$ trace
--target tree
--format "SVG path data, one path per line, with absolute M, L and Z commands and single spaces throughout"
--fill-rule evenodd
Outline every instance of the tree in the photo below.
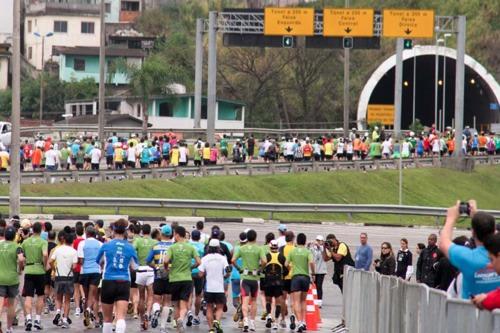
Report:
M 4 118 L 10 116 L 11 112 L 12 91 L 9 89 L 5 89 L 7 90 L 0 91 L 0 117 Z

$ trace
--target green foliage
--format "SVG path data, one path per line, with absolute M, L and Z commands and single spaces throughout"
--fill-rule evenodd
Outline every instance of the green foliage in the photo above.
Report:
M 9 89 L 5 89 L 7 90 L 0 91 L 0 117 L 4 118 L 10 116 L 11 112 L 12 100 L 12 91 Z
M 424 129 L 424 127 L 420 120 L 421 119 L 416 118 L 414 123 L 411 124 L 409 128 L 412 131 L 416 133 L 421 133 Z

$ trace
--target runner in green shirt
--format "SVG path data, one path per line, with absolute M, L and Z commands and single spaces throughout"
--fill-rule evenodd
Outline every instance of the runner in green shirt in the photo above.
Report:
M 149 316 L 151 312 L 153 300 L 154 269 L 148 265 L 146 260 L 152 248 L 158 242 L 150 237 L 151 231 L 151 225 L 145 223 L 142 227 L 142 231 L 143 237 L 138 237 L 134 239 L 133 246 L 137 253 L 139 262 L 139 266 L 136 273 L 136 283 L 138 287 L 139 293 L 138 312 L 139 316 L 142 320 L 141 325 L 142 330 L 148 330 Z
M 45 275 L 45 269 L 48 257 L 48 242 L 42 239 L 40 236 L 42 229 L 41 223 L 37 222 L 32 225 L 33 235 L 22 243 L 22 248 L 26 259 L 26 263 L 23 293 L 25 297 L 25 303 L 26 319 L 25 328 L 28 332 L 33 327 L 38 330 L 42 329 L 40 318 L 43 309 L 44 303 Z M 38 295 L 35 309 L 36 315 L 34 323 L 31 321 L 32 306 L 32 300 L 36 293 L 37 297 Z M 26 224 L 24 220 L 21 224 Z
M 18 270 L 21 271 L 24 266 L 24 257 L 21 246 L 14 242 L 16 235 L 16 230 L 12 227 L 7 227 L 5 230 L 5 240 L 0 242 L 0 272 L 3 272 L 0 275 L 0 313 L 2 313 L 5 299 L 7 297 L 7 331 L 12 333 L 12 326 L 15 316 L 15 299 L 18 294 L 18 287 L 19 283 Z M 0 233 L 4 233 L 2 229 Z
M 297 332 L 301 332 L 306 330 L 305 321 L 304 323 L 306 312 L 306 303 L 307 293 L 312 280 L 314 283 L 315 267 L 312 252 L 305 247 L 306 241 L 306 235 L 302 233 L 297 235 L 297 246 L 288 253 L 285 265 L 292 269 L 292 275 L 291 288 L 293 309 L 298 322 Z M 290 325 L 291 330 L 295 330 L 295 322 L 291 320 Z
M 370 144 L 370 148 L 369 155 L 372 159 L 380 159 L 381 157 L 381 146 L 380 142 L 376 141 L 375 141 Z
M 165 269 L 169 270 L 169 281 L 171 293 L 171 299 L 175 308 L 175 316 L 177 323 L 177 329 L 179 333 L 184 332 L 184 319 L 188 310 L 188 303 L 193 287 L 191 270 L 196 267 L 201 263 L 197 250 L 190 244 L 186 242 L 186 232 L 185 228 L 181 226 L 176 226 L 174 233 L 175 244 L 168 248 L 164 261 Z M 195 265 L 192 264 L 192 259 L 195 259 Z
M 227 136 L 224 134 L 222 139 L 220 141 L 220 148 L 221 154 L 223 157 L 225 162 L 226 158 L 227 160 L 228 154 L 228 145 Z
M 264 267 L 266 263 L 266 256 L 261 246 L 257 245 L 256 242 L 257 235 L 256 231 L 251 229 L 247 233 L 247 237 L 248 243 L 237 249 L 232 259 L 232 263 L 241 274 L 241 291 L 242 299 L 243 327 L 243 332 L 248 332 L 249 329 L 255 332 L 255 319 L 257 308 L 257 303 L 256 299 L 258 295 L 259 287 L 258 283 L 260 276 L 260 268 Z M 248 317 L 249 307 L 249 302 L 251 299 L 250 321 Z M 242 261 L 241 267 L 238 266 L 237 261 L 240 257 Z

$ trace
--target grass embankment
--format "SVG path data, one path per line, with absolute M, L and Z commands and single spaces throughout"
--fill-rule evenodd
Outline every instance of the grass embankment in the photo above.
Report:
M 399 172 L 394 170 L 382 170 L 365 173 L 350 171 L 253 176 L 213 176 L 202 178 L 187 177 L 170 180 L 162 179 L 152 180 L 116 181 L 101 183 L 93 183 L 31 184 L 22 186 L 22 196 L 69 197 L 73 196 L 92 197 L 133 197 L 252 201 L 272 202 L 374 204 L 398 204 L 398 186 Z M 473 173 L 467 174 L 445 169 L 414 169 L 404 170 L 403 193 L 403 205 L 439 206 L 448 207 L 456 200 L 476 199 L 480 208 L 487 209 L 500 209 L 500 166 L 490 167 L 477 167 Z M 409 224 L 435 224 L 435 218 L 426 217 L 354 214 L 353 221 L 398 223 Z M 275 213 L 274 219 L 293 220 L 348 221 L 346 214 L 305 214 Z M 189 215 L 192 211 L 184 209 L 147 209 L 122 207 L 119 213 L 137 216 Z M 113 214 L 115 209 L 97 208 L 46 208 L 44 213 L 105 214 Z M 268 213 L 228 211 L 208 211 L 198 210 L 197 214 L 201 216 L 234 217 L 269 217 Z M 0 186 L 0 195 L 8 195 L 8 186 Z M 25 208 L 23 212 L 35 212 L 35 208 Z M 5 206 L 1 211 L 6 212 Z

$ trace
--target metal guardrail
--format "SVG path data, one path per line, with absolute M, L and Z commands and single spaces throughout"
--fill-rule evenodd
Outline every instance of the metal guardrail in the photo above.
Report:
M 250 211 L 268 212 L 271 220 L 274 212 L 296 213 L 331 213 L 354 214 L 384 214 L 430 216 L 437 217 L 446 216 L 447 209 L 440 207 L 431 207 L 364 204 L 326 204 L 304 203 L 277 203 L 234 201 L 172 199 L 132 198 L 112 197 L 21 197 L 21 205 L 38 207 L 39 211 L 43 214 L 43 209 L 49 207 L 100 207 L 115 208 L 115 213 L 119 213 L 120 208 L 138 207 L 147 208 L 170 208 L 191 209 L 196 216 L 196 210 L 217 210 Z M 1 196 L 0 201 L 0 206 L 9 206 L 9 196 Z M 485 210 L 496 218 L 500 218 L 500 211 Z
M 42 182 L 49 183 L 72 180 L 77 181 L 89 180 L 106 181 L 115 179 L 164 178 L 170 178 L 193 175 L 197 176 L 222 175 L 240 175 L 271 174 L 305 172 L 314 172 L 340 170 L 363 170 L 370 169 L 374 170 L 394 168 L 399 168 L 399 159 L 389 159 L 385 160 L 368 160 L 340 161 L 336 160 L 317 162 L 313 161 L 307 162 L 254 163 L 230 163 L 197 167 L 195 166 L 139 169 L 106 170 L 92 171 L 62 171 L 28 171 L 20 173 L 24 183 L 36 181 L 38 183 Z M 441 160 L 437 158 L 421 158 L 417 159 L 402 159 L 403 168 L 437 167 L 441 165 Z M 487 164 L 491 165 L 500 164 L 500 155 L 482 156 L 470 157 L 478 164 Z M 8 182 L 10 173 L 0 173 L 0 182 Z
M 393 276 L 384 276 L 377 273 L 358 270 L 346 265 L 344 272 L 343 310 L 346 326 L 350 333 L 431 332 L 438 333 L 451 333 L 464 332 L 473 333 L 500 332 L 500 311 L 480 311 L 469 301 L 458 299 L 447 299 L 447 294 L 442 291 L 430 288 L 423 284 L 411 283 Z

